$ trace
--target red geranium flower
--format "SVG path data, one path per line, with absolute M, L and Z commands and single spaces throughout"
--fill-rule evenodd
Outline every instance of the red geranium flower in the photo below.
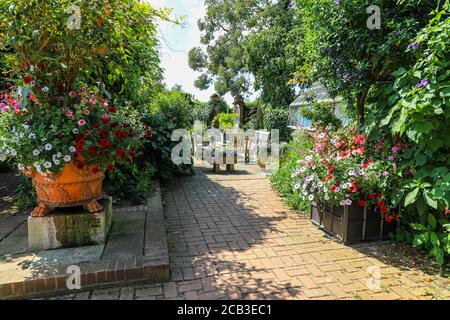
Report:
M 100 170 L 99 166 L 95 166 L 92 168 L 92 172 L 95 174 L 99 172 Z
M 376 197 L 380 199 L 381 197 L 382 199 L 382 194 L 377 194 Z
M 393 218 L 389 215 L 388 214 L 385 218 L 385 221 L 389 223 L 391 223 L 392 219 Z
M 108 108 L 108 111 L 111 113 L 116 113 L 117 110 L 116 107 L 112 106 Z
M 399 214 L 393 214 L 393 217 L 395 221 L 398 221 L 399 216 L 397 215 Z
M 371 194 L 367 195 L 367 198 L 370 200 L 372 200 L 376 197 L 375 196 L 374 194 Z
M 368 164 L 363 164 L 362 168 L 363 166 L 363 169 L 367 169 L 368 168 Z
M 358 203 L 361 207 L 364 207 L 366 205 L 366 201 L 362 200 L 359 200 Z
M 137 153 L 135 149 L 131 149 L 129 153 L 131 157 L 136 157 Z
M 116 127 L 119 125 L 119 122 L 116 121 L 112 123 L 111 126 L 115 128 Z
M 383 202 L 385 201 L 381 201 L 377 202 L 377 204 L 378 207 L 383 207 L 385 203 Z
M 388 210 L 386 207 L 381 207 L 380 211 L 381 209 L 381 213 L 386 214 Z
M 110 120 L 111 119 L 107 116 L 103 116 L 102 119 L 102 123 L 105 124 L 109 124 Z
M 107 130 L 103 129 L 100 131 L 100 135 L 103 139 L 104 138 L 108 137 L 109 133 Z
M 101 142 L 102 147 L 105 148 L 110 148 L 111 144 L 111 142 L 107 139 L 102 139 Z
M 125 157 L 125 153 L 124 150 L 123 150 L 119 148 L 119 149 L 116 150 L 116 155 L 121 158 Z
M 115 170 L 115 166 L 113 164 L 109 164 L 107 168 L 109 172 L 113 172 Z
M 326 178 L 322 178 L 321 180 L 322 182 L 326 182 Z
M 32 77 L 28 76 L 25 76 L 24 79 L 25 84 L 29 84 L 33 81 Z
M 354 141 L 357 145 L 363 145 L 365 143 L 365 139 L 364 135 L 360 134 L 359 134 L 355 136 Z
M 150 130 L 146 130 L 146 137 L 152 137 L 152 132 Z
M 331 176 L 330 174 L 328 177 L 328 180 L 332 180 L 333 178 L 332 174 Z

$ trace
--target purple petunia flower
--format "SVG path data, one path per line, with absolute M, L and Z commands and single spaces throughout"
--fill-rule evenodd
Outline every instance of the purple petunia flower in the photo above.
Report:
M 391 149 L 391 150 L 393 153 L 397 153 L 398 151 L 398 147 L 397 146 L 393 146 Z
M 336 5 L 337 4 L 340 4 L 341 2 L 341 0 L 335 0 Z
M 419 43 L 412 43 L 408 45 L 408 49 L 412 49 L 414 50 L 418 49 L 419 45 Z
M 385 177 L 389 176 L 389 172 L 385 171 L 384 172 L 383 170 L 382 175 Z
M 420 81 L 422 82 L 416 83 L 415 87 L 417 88 L 421 88 L 426 86 L 429 82 L 427 81 L 429 80 L 423 79 Z
M 392 156 L 389 156 L 388 159 L 389 161 L 393 161 L 396 159 Z

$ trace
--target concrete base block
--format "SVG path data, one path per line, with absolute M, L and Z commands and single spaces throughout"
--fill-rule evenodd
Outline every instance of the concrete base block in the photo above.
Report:
M 105 243 L 111 226 L 112 218 L 112 199 L 98 201 L 104 207 L 103 211 L 96 213 L 90 213 L 81 209 L 77 211 L 69 211 L 65 209 L 57 209 L 50 214 L 44 217 L 28 217 L 28 245 L 30 250 L 42 249 L 46 250 L 51 249 L 83 246 L 101 244 Z

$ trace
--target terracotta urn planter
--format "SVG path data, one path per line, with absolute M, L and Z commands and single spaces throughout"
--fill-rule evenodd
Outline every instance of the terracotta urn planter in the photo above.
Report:
M 30 214 L 34 217 L 42 217 L 48 214 L 55 208 L 79 206 L 83 206 L 86 210 L 92 213 L 101 211 L 104 208 L 96 201 L 106 196 L 102 190 L 102 184 L 105 176 L 103 171 L 99 171 L 93 174 L 92 166 L 85 166 L 81 169 L 77 167 L 75 163 L 67 163 L 63 169 L 57 173 L 39 173 L 32 169 L 24 172 L 27 176 L 31 178 L 36 190 L 37 195 L 38 205 Z

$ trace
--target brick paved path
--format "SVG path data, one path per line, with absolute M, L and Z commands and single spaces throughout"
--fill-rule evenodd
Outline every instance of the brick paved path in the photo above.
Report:
M 437 275 L 437 271 L 431 267 L 419 267 L 420 261 L 411 259 L 403 246 L 386 243 L 381 243 L 354 247 L 344 246 L 328 238 L 313 226 L 308 219 L 289 209 L 271 189 L 269 181 L 253 168 L 247 173 L 241 172 L 235 175 L 205 174 L 179 178 L 167 184 L 164 196 L 172 278 L 171 282 L 97 290 L 59 297 L 69 299 L 277 299 L 450 299 L 448 279 Z M 370 285 L 369 273 L 374 272 L 375 278 L 377 270 L 381 272 L 380 286 Z

